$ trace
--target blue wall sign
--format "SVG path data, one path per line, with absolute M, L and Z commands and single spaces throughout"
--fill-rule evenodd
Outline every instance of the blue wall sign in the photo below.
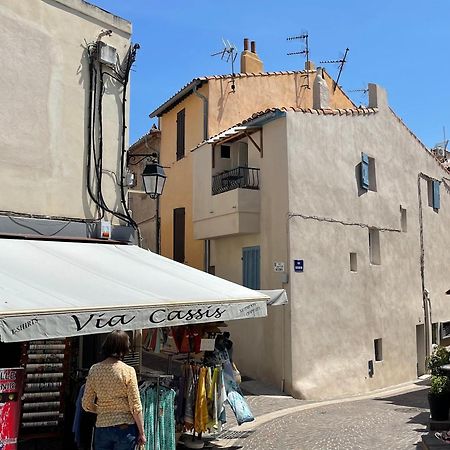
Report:
M 297 272 L 303 272 L 304 268 L 304 261 L 302 260 L 294 260 L 294 271 Z

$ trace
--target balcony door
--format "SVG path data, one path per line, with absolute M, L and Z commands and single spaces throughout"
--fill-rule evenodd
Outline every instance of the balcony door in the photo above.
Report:
M 232 148 L 231 157 L 231 169 L 238 167 L 248 167 L 248 144 L 245 142 L 239 142 Z

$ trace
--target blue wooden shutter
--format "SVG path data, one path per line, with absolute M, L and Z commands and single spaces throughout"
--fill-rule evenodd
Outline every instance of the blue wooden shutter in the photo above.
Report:
M 436 180 L 434 180 L 432 181 L 433 193 L 433 208 L 438 209 L 440 208 L 440 182 Z
M 361 186 L 362 188 L 367 190 L 369 187 L 369 158 L 367 154 L 363 153 L 361 153 Z
M 259 245 L 254 247 L 247 247 L 242 249 L 243 273 L 243 285 L 249 288 L 254 289 L 260 289 L 260 249 Z

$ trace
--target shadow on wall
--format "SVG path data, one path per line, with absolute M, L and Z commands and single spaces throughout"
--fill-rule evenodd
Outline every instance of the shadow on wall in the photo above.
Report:
M 219 125 L 222 120 L 229 97 L 233 92 L 229 86 L 231 81 L 227 79 L 222 79 L 220 83 L 220 96 L 217 103 L 217 121 Z M 237 117 L 235 121 L 240 121 Z M 236 78 L 235 85 L 238 81 Z M 219 126 L 220 132 L 222 127 Z
M 308 78 L 301 73 L 296 73 L 294 76 L 296 107 L 312 107 L 312 105 L 308 105 L 303 103 L 308 87 Z M 312 80 L 312 74 L 310 74 L 309 79 L 309 85 L 311 88 Z M 290 106 L 289 104 L 285 106 Z

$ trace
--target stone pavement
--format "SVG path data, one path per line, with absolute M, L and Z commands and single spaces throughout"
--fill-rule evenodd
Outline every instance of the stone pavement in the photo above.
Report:
M 398 450 L 422 450 L 421 441 L 422 434 L 426 433 L 429 415 L 427 396 L 428 388 L 426 379 L 358 397 L 321 402 L 314 402 L 294 399 L 255 381 L 248 381 L 241 384 L 256 421 L 238 426 L 228 406 L 226 430 L 208 443 L 207 448 L 238 450 Z M 146 354 L 144 364 L 155 369 L 156 361 L 147 361 L 151 356 Z M 163 373 L 167 368 L 167 361 L 160 361 L 162 366 L 157 368 Z
M 277 395 L 248 395 L 247 399 L 257 419 L 253 422 L 239 427 L 229 423 L 228 430 L 220 435 L 220 439 L 212 442 L 214 447 L 247 450 L 372 450 L 379 449 L 406 450 L 421 449 L 421 435 L 425 433 L 429 415 L 427 399 L 427 387 L 422 381 L 417 383 L 378 393 L 361 397 L 316 403 L 301 401 Z

